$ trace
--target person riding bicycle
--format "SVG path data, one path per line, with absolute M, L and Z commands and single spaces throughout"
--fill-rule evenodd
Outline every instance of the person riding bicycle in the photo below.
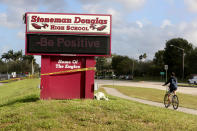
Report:
M 172 92 L 173 93 L 176 95 L 176 91 L 178 86 L 177 85 L 178 81 L 177 83 L 177 78 L 175 77 L 175 73 L 173 72 L 172 71 L 170 79 L 162 86 L 168 85 L 166 84 L 170 83 L 169 88 L 170 89 L 168 95 L 168 99 L 170 103 L 170 98 L 169 98 Z

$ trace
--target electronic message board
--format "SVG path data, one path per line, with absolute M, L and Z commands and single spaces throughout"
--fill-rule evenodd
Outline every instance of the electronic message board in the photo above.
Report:
M 39 34 L 41 35 L 33 34 L 27 34 L 27 51 L 28 53 L 37 54 L 71 54 L 90 55 L 110 55 L 110 37 L 108 36 L 92 36 L 72 35 L 47 35 Z

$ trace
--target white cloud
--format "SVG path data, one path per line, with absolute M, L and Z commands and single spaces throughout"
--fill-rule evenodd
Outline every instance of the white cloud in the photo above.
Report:
M 188 10 L 192 12 L 196 12 L 197 14 L 197 0 L 184 0 L 184 3 L 188 6 Z
M 36 60 L 36 64 L 37 62 L 40 66 L 41 64 L 41 56 L 39 56 L 35 55 L 34 57 Z
M 114 29 L 112 29 L 113 33 L 112 34 L 112 53 L 115 53 L 123 55 L 127 55 L 136 59 L 138 59 L 139 55 L 143 53 L 147 53 L 148 59 L 152 59 L 153 58 L 155 53 L 159 50 L 163 50 L 164 49 L 166 40 L 171 40 L 169 39 L 181 37 L 185 39 L 189 42 L 193 44 L 195 46 L 197 46 L 197 27 L 195 23 L 197 23 L 197 20 L 189 23 L 184 22 L 180 22 L 179 24 L 174 25 L 173 26 L 169 20 L 164 20 L 163 24 L 163 28 L 152 25 L 154 24 L 149 23 L 145 23 L 143 24 L 143 28 L 140 28 L 139 25 L 137 26 L 136 22 L 130 23 L 125 23 L 120 26 L 122 27 L 117 27 Z
M 146 0 L 106 0 L 108 1 L 104 0 L 80 0 L 82 4 L 87 7 L 86 5 L 91 5 L 93 6 L 89 6 L 89 11 L 92 7 L 93 8 L 98 5 L 98 6 L 102 7 L 102 8 L 98 9 L 100 10 L 96 9 L 98 11 L 103 9 L 104 6 L 105 7 L 107 7 L 105 8 L 109 7 L 109 5 L 114 7 L 115 8 L 118 6 L 116 5 L 121 6 L 122 6 L 121 10 L 125 10 L 130 11 L 136 10 L 140 8 L 145 4 Z
M 9 22 L 8 17 L 6 13 L 0 13 L 0 26 L 10 27 L 9 28 L 15 27 L 15 26 L 13 22 Z
M 163 20 L 161 26 L 156 26 L 151 23 L 154 22 L 147 19 L 143 20 L 143 18 L 139 20 L 134 20 L 128 23 L 127 18 L 129 14 L 133 13 L 132 11 L 136 10 L 141 9 L 146 2 L 146 0 L 80 0 L 82 12 L 80 13 L 91 13 L 112 14 L 112 53 L 117 53 L 123 55 L 127 55 L 136 59 L 143 53 L 147 53 L 148 59 L 153 59 L 154 53 L 159 50 L 164 49 L 166 40 L 178 37 L 182 37 L 193 43 L 197 47 L 197 21 L 189 22 L 181 22 L 175 25 L 171 21 L 167 19 Z M 18 33 L 15 35 L 19 38 L 24 39 L 24 32 L 23 30 L 25 25 L 22 22 L 22 13 L 29 11 L 38 11 L 39 7 L 42 6 L 42 10 L 50 12 L 66 12 L 67 4 L 62 0 L 59 2 L 52 0 L 44 0 L 40 1 L 36 0 L 19 0 L 15 1 L 11 0 L 0 0 L 0 4 L 1 2 L 8 5 L 6 12 L 0 14 L 0 26 L 4 26 L 11 28 L 17 28 Z M 188 3 L 188 8 L 192 1 L 194 5 L 191 5 L 190 9 L 194 10 L 197 5 L 194 0 L 185 0 L 185 3 Z M 35 57 L 38 61 L 40 64 L 40 56 Z M 4 47 L 4 51 L 8 49 L 5 45 L 0 47 Z M 168 2 L 174 2 L 174 0 L 168 0 Z M 24 46 L 20 48 L 24 48 Z
M 190 42 L 197 47 L 197 23 L 196 25 L 197 21 L 197 20 L 195 20 L 189 23 L 187 23 L 187 25 L 183 31 L 182 29 L 183 35 L 184 33 L 183 37 L 184 37 Z
M 185 30 L 188 26 L 186 22 L 181 22 L 178 27 L 181 32 Z
M 103 8 L 102 5 L 98 4 L 87 4 L 83 6 L 82 9 L 85 10 L 85 11 L 90 13 L 93 14 L 100 12 L 101 12 L 105 11 L 101 8 Z
M 138 28 L 143 28 L 143 25 L 141 21 L 136 21 L 136 24 L 140 27 Z
M 0 13 L 0 26 L 5 26 L 9 28 L 22 28 L 23 20 L 22 22 L 22 17 L 25 12 L 36 12 L 40 6 L 44 5 L 44 7 L 43 7 L 46 11 L 53 12 L 64 12 L 65 8 L 66 10 L 66 5 L 67 5 L 64 0 L 58 0 L 58 2 L 53 0 L 44 0 L 40 1 L 36 0 L 0 0 L 0 3 L 7 5 L 7 7 L 6 12 L 2 13 Z
M 161 27 L 162 28 L 164 28 L 168 26 L 172 26 L 171 21 L 167 19 L 163 21 Z
M 123 4 L 124 8 L 126 8 L 128 10 L 135 10 L 140 8 L 145 4 L 146 0 L 115 0 L 121 4 Z
M 25 32 L 21 31 L 20 30 L 17 34 L 18 38 L 23 39 L 21 40 L 25 40 Z
M 186 33 L 185 38 L 187 39 L 193 44 L 197 47 L 197 30 L 193 30 L 191 31 Z

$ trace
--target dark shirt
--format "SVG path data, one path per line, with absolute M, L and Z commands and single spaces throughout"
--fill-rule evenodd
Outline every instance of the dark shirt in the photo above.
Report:
M 164 85 L 168 85 L 166 84 L 170 83 L 170 86 L 168 87 L 173 88 L 177 88 L 177 78 L 173 76 L 171 77 L 170 78 Z

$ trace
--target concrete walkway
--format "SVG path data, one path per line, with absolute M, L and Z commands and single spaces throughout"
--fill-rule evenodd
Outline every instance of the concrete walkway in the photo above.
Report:
M 114 96 L 120 97 L 121 98 L 130 100 L 146 104 L 159 107 L 165 108 L 163 103 L 154 102 L 152 101 L 144 100 L 136 98 L 130 97 L 125 95 L 113 88 L 103 87 L 101 88 L 104 88 L 107 93 L 108 94 Z M 183 112 L 185 113 L 197 115 L 197 110 L 187 108 L 179 107 L 178 107 L 177 111 Z M 171 106 L 168 108 L 173 110 L 172 106 Z

